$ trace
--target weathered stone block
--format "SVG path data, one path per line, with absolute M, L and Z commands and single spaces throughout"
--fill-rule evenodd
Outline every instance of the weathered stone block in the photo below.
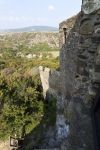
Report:
M 85 76 L 89 76 L 89 75 L 85 68 L 80 66 L 77 68 L 77 72 L 82 75 Z
M 97 48 L 97 52 L 100 56 L 100 45 L 99 44 Z
M 85 20 L 83 21 L 82 22 L 82 23 L 80 27 L 80 34 L 84 35 L 88 35 L 93 33 L 93 26 L 91 21 L 89 20 Z
M 95 66 L 94 69 L 95 67 L 95 72 L 100 72 L 100 65 L 95 65 Z
M 88 56 L 82 55 L 78 55 L 79 58 L 85 61 L 86 61 L 87 57 Z
M 87 65 L 86 61 L 83 61 L 79 59 L 77 63 L 77 66 L 82 67 L 86 67 Z
M 100 73 L 96 72 L 94 72 L 92 76 L 92 81 L 98 83 L 100 83 Z
M 98 9 L 97 14 L 100 15 L 100 10 L 99 11 Z
M 94 96 L 96 96 L 96 93 L 95 88 L 94 90 L 92 86 L 90 86 L 88 87 L 89 95 Z
M 99 54 L 96 58 L 96 64 L 99 65 L 100 65 L 100 56 Z
M 100 27 L 98 28 L 96 28 L 94 32 L 96 34 L 100 34 Z
M 82 10 L 85 14 L 89 14 L 93 12 L 98 10 L 99 8 L 100 10 L 100 0 L 83 0 L 82 9 Z
M 99 43 L 100 41 L 100 34 L 96 33 L 93 33 L 92 38 L 93 43 Z

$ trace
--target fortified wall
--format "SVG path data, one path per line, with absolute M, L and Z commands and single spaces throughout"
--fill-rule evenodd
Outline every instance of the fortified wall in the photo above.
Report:
M 62 47 L 65 43 L 66 45 L 68 34 L 69 36 L 70 32 L 74 25 L 76 20 L 77 16 L 74 16 L 60 23 L 59 30 L 59 46 L 61 50 L 62 48 Z
M 60 85 L 61 87 L 60 83 L 61 85 L 60 80 L 60 72 L 55 70 L 51 70 L 50 68 L 46 68 L 45 66 L 45 68 L 42 66 L 39 67 L 39 72 L 42 84 L 43 90 L 44 99 L 45 99 L 49 100 L 51 97 L 52 96 L 56 98 L 57 100 L 60 94 L 61 89 Z
M 64 150 L 99 150 L 100 148 L 100 91 L 100 0 L 83 0 L 82 5 L 82 10 L 73 20 L 74 24 L 70 26 L 70 31 L 67 27 L 67 22 L 65 21 L 60 24 L 60 46 L 61 48 L 60 57 L 61 83 L 61 95 L 60 99 L 58 99 L 60 108 L 59 106 L 58 113 L 59 115 L 63 116 L 62 128 L 64 124 L 70 128 L 68 129 L 65 137 L 64 134 L 59 134 L 59 127 L 58 130 L 59 135 L 57 140 L 62 139 L 61 144 L 61 149 Z

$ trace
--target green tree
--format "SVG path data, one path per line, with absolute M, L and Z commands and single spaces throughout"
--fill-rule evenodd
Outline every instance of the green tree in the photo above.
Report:
M 17 134 L 18 137 L 20 137 L 24 136 L 26 130 L 27 133 L 30 132 L 31 128 L 29 128 L 30 124 L 34 124 L 33 123 L 37 124 L 38 121 L 41 120 L 41 116 L 43 115 L 43 104 L 42 89 L 40 84 L 39 79 L 37 76 L 33 77 L 24 77 L 20 75 L 12 74 L 14 75 L 10 75 L 1 79 L 0 88 L 0 98 L 3 103 L 2 108 L 0 119 L 1 124 L 0 133 L 1 137 L 7 135 L 12 135 Z

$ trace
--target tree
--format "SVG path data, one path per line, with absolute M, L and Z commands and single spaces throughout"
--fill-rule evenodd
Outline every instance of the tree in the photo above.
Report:
M 41 117 L 43 114 L 43 102 L 42 89 L 40 84 L 39 79 L 37 76 L 33 77 L 31 76 L 25 77 L 21 75 L 20 75 L 12 74 L 14 75 L 4 76 L 2 79 L 0 85 L 0 96 L 1 100 L 3 103 L 3 105 L 0 118 L 1 125 L 0 132 L 1 137 L 3 137 L 3 133 L 5 137 L 5 135 L 12 135 L 17 134 L 18 137 L 20 137 L 24 136 L 25 132 L 31 132 L 29 131 L 33 128 L 30 128 L 30 124 L 37 124 L 37 122 L 41 119 L 40 115 Z

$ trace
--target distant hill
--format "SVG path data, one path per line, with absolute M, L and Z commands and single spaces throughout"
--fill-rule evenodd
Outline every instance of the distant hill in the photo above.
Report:
M 8 29 L 0 30 L 1 33 L 6 32 L 54 32 L 58 31 L 58 28 L 54 27 L 46 26 L 31 26 L 27 27 L 20 28 L 12 29 Z
M 49 45 L 49 47 L 56 48 L 54 47 L 58 48 L 59 46 L 59 33 L 57 32 L 10 32 L 8 33 L 4 32 L 6 33 L 1 33 L 0 36 L 0 49 L 10 48 L 10 49 L 12 48 L 17 49 L 15 48 L 20 49 L 17 47 L 26 47 L 27 50 L 27 48 L 29 49 L 35 45 L 39 45 L 40 43 Z

